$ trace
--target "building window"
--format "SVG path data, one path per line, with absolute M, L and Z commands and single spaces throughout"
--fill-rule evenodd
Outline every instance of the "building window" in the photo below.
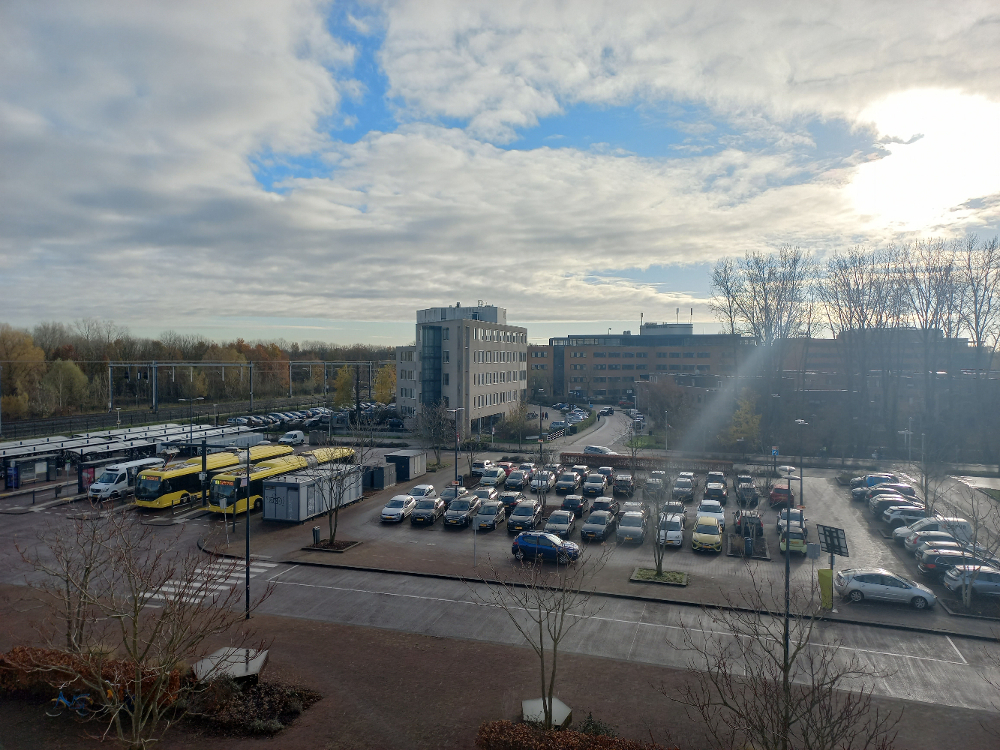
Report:
M 655 366 L 657 370 L 667 370 L 668 366 L 664 364 L 659 364 Z
M 608 356 L 614 358 L 619 358 L 623 355 L 622 354 L 621 352 L 610 352 L 609 351 Z
M 626 364 L 622 365 L 622 370 L 631 370 L 635 369 L 635 365 L 631 364 Z
M 574 383 L 579 383 L 586 382 L 586 378 L 582 377 L 573 377 L 569 380 Z
M 698 353 L 697 354 L 697 358 L 709 358 L 711 357 L 711 353 L 707 352 L 700 352 Z
M 603 370 L 607 369 L 607 365 L 605 364 L 596 364 L 591 367 L 595 370 Z
M 648 357 L 648 353 L 644 352 L 639 352 L 634 355 L 638 358 L 646 358 Z
M 680 370 L 682 366 L 678 365 L 670 365 L 669 368 L 672 371 Z
M 606 352 L 594 352 L 592 357 L 599 358 L 605 358 L 608 356 Z
M 697 365 L 696 367 L 698 372 L 709 372 L 712 366 L 708 365 Z
M 657 352 L 656 355 L 657 358 L 667 358 L 668 354 L 665 352 Z
M 599 383 L 603 383 L 607 381 L 607 377 L 593 377 L 591 382 Z
M 692 371 L 695 369 L 694 365 L 683 365 L 683 370 L 686 371 Z
M 450 329 L 448 328 L 443 328 L 442 333 L 442 340 L 449 340 L 450 333 Z
M 669 358 L 680 358 L 681 354 L 678 352 L 670 352 L 669 354 Z
M 647 365 L 645 364 L 639 364 L 635 365 L 635 370 L 645 370 L 647 369 Z
M 444 373 L 443 376 L 443 385 L 447 386 L 450 385 L 450 376 L 448 373 Z
M 572 370 L 582 370 L 586 369 L 586 365 L 582 364 L 572 364 L 571 367 Z
M 626 352 L 621 355 L 624 358 L 635 358 L 635 355 L 636 356 L 634 352 Z
M 619 364 L 610 364 L 607 369 L 613 370 L 617 370 L 621 369 L 621 365 Z
M 587 353 L 583 352 L 571 352 L 571 358 L 585 358 Z
M 695 354 L 692 352 L 684 352 L 683 354 L 683 358 L 694 358 Z

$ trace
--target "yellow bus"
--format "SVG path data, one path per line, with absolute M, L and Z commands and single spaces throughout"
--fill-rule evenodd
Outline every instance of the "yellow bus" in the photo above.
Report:
M 349 448 L 321 448 L 299 454 L 261 462 L 252 466 L 250 471 L 249 486 L 250 508 L 257 511 L 262 507 L 264 479 L 332 462 L 349 463 L 354 459 L 354 450 Z M 224 470 L 213 477 L 209 499 L 208 511 L 225 514 L 240 514 L 246 511 L 248 490 L 244 481 L 247 473 L 246 466 Z
M 198 476 L 202 469 L 202 457 L 193 457 L 185 462 L 160 469 L 143 471 L 137 479 L 135 493 L 135 505 L 143 508 L 160 509 L 188 503 L 202 498 L 202 483 Z M 247 459 L 245 451 L 231 452 L 226 451 L 207 455 L 206 466 L 208 473 L 245 463 Z M 289 454 L 294 451 L 289 445 L 257 445 L 249 449 L 251 464 Z

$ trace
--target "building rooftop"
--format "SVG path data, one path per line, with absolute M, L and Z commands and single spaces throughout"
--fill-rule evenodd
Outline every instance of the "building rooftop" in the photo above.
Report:
M 466 319 L 476 320 L 503 325 L 507 324 L 506 309 L 485 304 L 480 300 L 477 305 L 472 307 L 464 307 L 458 302 L 455 306 L 441 307 L 435 307 L 417 311 L 417 324 Z

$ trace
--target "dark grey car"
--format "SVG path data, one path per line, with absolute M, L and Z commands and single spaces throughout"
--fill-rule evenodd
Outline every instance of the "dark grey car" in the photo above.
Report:
M 452 527 L 456 526 L 465 527 L 469 526 L 481 507 L 482 500 L 477 495 L 467 495 L 455 499 L 448 508 L 444 515 L 444 523 L 445 527 Z
M 555 510 L 549 517 L 544 529 L 546 532 L 555 534 L 563 538 L 568 538 L 575 529 L 576 517 L 573 512 L 566 510 Z
M 480 531 L 487 530 L 494 530 L 501 524 L 505 522 L 507 513 L 506 507 L 502 502 L 496 501 L 482 504 L 472 524 Z

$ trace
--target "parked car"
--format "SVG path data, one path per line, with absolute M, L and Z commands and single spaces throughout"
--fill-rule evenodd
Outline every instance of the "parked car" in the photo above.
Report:
M 910 534 L 920 531 L 950 530 L 966 539 L 971 537 L 971 525 L 964 519 L 953 517 L 930 517 L 913 522 L 908 526 L 898 528 L 893 531 L 893 538 L 896 543 L 902 545 Z
M 643 489 L 644 496 L 652 498 L 658 497 L 662 493 L 665 491 L 665 483 L 663 478 L 659 476 L 654 476 L 652 475 L 646 479 Z
M 792 507 L 795 503 L 795 498 L 794 493 L 789 486 L 774 486 L 769 493 L 769 503 L 772 508 L 780 506 L 786 507 Z
M 724 473 L 720 471 L 709 471 L 706 476 L 706 485 L 710 483 L 715 483 L 722 484 L 725 488 L 727 485 Z
M 535 464 L 530 462 L 526 462 L 518 465 L 517 470 L 525 473 L 528 483 L 531 480 L 536 470 Z
M 482 500 L 474 495 L 467 495 L 453 501 L 444 514 L 444 524 L 446 527 L 455 526 L 468 527 L 478 513 L 481 506 Z
M 764 524 L 763 519 L 758 511 L 744 509 L 740 509 L 735 512 L 733 520 L 735 532 L 739 535 L 746 537 L 749 536 L 763 536 L 764 532 Z
M 893 529 L 909 525 L 928 516 L 928 510 L 922 506 L 914 506 L 905 505 L 901 506 L 892 506 L 884 510 L 882 518 Z
M 444 501 L 437 497 L 430 497 L 417 500 L 415 507 L 410 516 L 410 521 L 412 525 L 426 524 L 433 525 L 439 517 L 445 514 L 445 506 Z
M 438 495 L 433 484 L 419 484 L 410 489 L 409 494 L 417 499 L 426 498 L 436 498 Z
M 611 486 L 614 481 L 615 477 L 615 472 L 613 467 L 607 466 L 602 466 L 597 469 L 597 472 L 605 476 L 609 487 Z
M 581 538 L 585 541 L 606 541 L 611 534 L 613 534 L 617 525 L 617 514 L 606 510 L 594 510 L 588 517 L 581 528 Z
M 294 430 L 285 433 L 278 441 L 281 444 L 292 445 L 292 446 L 305 444 L 305 437 L 303 432 L 299 430 Z
M 509 511 L 527 497 L 523 493 L 512 491 L 506 491 L 499 494 L 497 500 L 502 503 L 509 514 Z M 484 504 L 487 502 L 485 499 Z
M 530 484 L 531 492 L 550 491 L 554 488 L 556 481 L 555 474 L 550 471 L 544 470 L 535 472 Z
M 484 471 L 494 466 L 493 462 L 488 459 L 474 461 L 470 469 L 470 474 L 474 477 L 481 477 Z
M 1000 571 L 995 567 L 971 565 L 958 565 L 953 567 L 944 575 L 943 580 L 945 587 L 956 594 L 961 595 L 964 585 L 971 584 L 973 597 L 982 596 L 1000 596 Z
M 688 509 L 686 505 L 680 501 L 669 500 L 664 502 L 661 508 L 660 507 L 661 514 L 679 514 L 685 517 L 685 523 L 686 521 Z
M 872 487 L 878 484 L 888 482 L 898 482 L 898 476 L 888 473 L 874 473 L 851 479 L 850 485 L 852 489 L 859 487 Z
M 868 504 L 869 510 L 874 518 L 880 519 L 887 508 L 898 506 L 923 507 L 923 504 L 901 495 L 891 494 L 884 494 L 872 498 Z
M 645 513 L 635 512 L 627 512 L 622 514 L 618 526 L 616 535 L 618 544 L 630 543 L 643 544 L 645 539 L 647 528 L 647 517 Z
M 581 495 L 566 495 L 561 505 L 561 509 L 571 512 L 578 518 L 581 517 L 590 510 L 592 501 L 589 497 Z
M 945 529 L 931 530 L 925 528 L 911 533 L 905 539 L 904 546 L 907 552 L 914 553 L 921 544 L 929 540 L 952 541 L 956 541 L 955 536 L 949 531 Z
M 460 486 L 450 485 L 442 490 L 440 494 L 441 499 L 445 502 L 446 507 L 450 506 L 451 502 L 455 499 L 470 493 L 465 487 Z
M 783 553 L 789 551 L 806 554 L 807 546 L 806 531 L 802 528 L 792 526 L 790 530 L 781 530 L 779 537 L 779 550 Z
M 712 500 L 703 500 L 698 507 L 696 515 L 697 518 L 710 517 L 716 518 L 719 522 L 720 532 L 725 531 L 725 512 L 722 506 L 718 501 Z
M 614 496 L 625 496 L 630 497 L 634 496 L 635 486 L 633 478 L 630 474 L 618 474 L 615 478 L 612 491 Z
M 799 508 L 783 508 L 778 514 L 776 521 L 776 531 L 780 534 L 784 526 L 790 523 L 793 526 L 799 526 L 804 528 L 806 520 L 804 516 L 804 511 Z
M 507 528 L 510 532 L 529 530 L 535 529 L 542 520 L 542 506 L 538 501 L 532 498 L 524 498 L 511 512 L 508 517 Z
M 949 550 L 929 548 L 922 553 L 918 559 L 917 568 L 923 575 L 933 580 L 940 580 L 952 568 L 958 565 L 988 565 L 992 567 L 1000 566 L 1000 561 L 977 555 L 970 551 L 962 549 L 953 549 Z
M 575 471 L 568 471 L 561 474 L 555 485 L 555 490 L 557 494 L 577 494 L 581 486 L 581 478 Z
M 589 496 L 599 496 L 603 495 L 606 488 L 606 479 L 603 474 L 594 472 L 588 475 L 586 480 L 583 485 L 583 494 Z
M 470 493 L 480 498 L 483 503 L 497 501 L 502 497 L 495 487 L 477 487 Z
M 678 477 L 673 486 L 671 495 L 673 499 L 685 502 L 690 502 L 694 500 L 694 485 L 691 479 L 682 477 Z
M 564 564 L 579 559 L 580 549 L 577 544 L 561 539 L 557 536 L 543 532 L 521 532 L 514 540 L 512 544 L 512 553 L 516 559 L 521 560 L 528 558 L 549 560 Z
M 663 514 L 659 519 L 657 543 L 662 546 L 674 546 L 678 547 L 682 546 L 685 523 L 685 517 L 681 514 L 675 513 Z
M 583 453 L 587 454 L 610 455 L 618 455 L 618 453 L 605 446 L 585 446 Z
M 494 466 L 484 470 L 479 481 L 482 486 L 503 487 L 507 479 L 506 471 L 501 467 Z
M 508 490 L 522 490 L 528 487 L 530 480 L 528 475 L 526 472 L 519 470 L 515 470 L 507 477 L 504 483 L 504 488 Z
M 706 499 L 718 500 L 722 505 L 726 505 L 728 500 L 728 492 L 726 487 L 723 483 L 713 482 L 707 482 L 703 496 Z
M 568 426 L 567 422 L 563 420 L 558 420 L 549 423 L 549 433 L 560 431 L 564 431 Z
M 610 512 L 616 515 L 616 516 L 620 514 L 621 508 L 620 503 L 613 498 L 602 496 L 602 497 L 595 499 L 592 506 L 592 512 L 600 510 Z
M 692 549 L 696 551 L 708 551 L 721 552 L 722 548 L 722 531 L 718 519 L 712 516 L 699 516 L 696 520 L 694 531 L 692 535 Z
M 567 538 L 571 535 L 575 528 L 576 516 L 572 511 L 566 510 L 557 510 L 551 513 L 544 528 L 546 532 L 555 534 L 563 538 Z
M 759 503 L 759 494 L 755 484 L 751 481 L 738 484 L 736 492 L 737 503 L 742 507 L 751 508 L 757 507 Z
M 381 522 L 400 523 L 411 514 L 416 505 L 416 499 L 409 495 L 396 495 L 390 499 L 383 508 L 380 515 Z
M 506 519 L 506 506 L 501 502 L 493 501 L 481 505 L 474 519 L 473 524 L 478 530 L 493 530 L 497 528 L 499 524 L 504 523 Z
M 857 603 L 866 599 L 892 601 L 907 603 L 917 609 L 932 607 L 936 602 L 936 597 L 932 591 L 925 586 L 883 569 L 867 568 L 865 569 L 847 569 L 838 571 L 834 579 L 834 588 L 838 595 Z
M 867 503 L 870 503 L 874 497 L 886 494 L 894 494 L 904 496 L 909 500 L 916 500 L 916 491 L 909 485 L 894 483 L 885 483 L 868 489 L 862 488 L 856 490 L 852 490 L 852 499 L 857 500 L 862 500 Z
M 621 504 L 620 515 L 631 512 L 637 512 L 648 518 L 650 514 L 649 506 L 645 502 L 633 500 L 627 500 Z
M 494 466 L 503 469 L 506 477 L 509 477 L 512 472 L 516 470 L 516 467 L 514 463 L 505 461 L 495 462 Z

